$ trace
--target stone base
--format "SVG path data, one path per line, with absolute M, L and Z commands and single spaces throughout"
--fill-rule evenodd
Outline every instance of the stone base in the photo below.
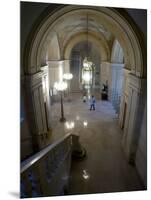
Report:
M 72 156 L 73 159 L 82 159 L 86 157 L 86 152 L 85 148 L 81 147 L 82 148 L 78 151 L 73 151 Z

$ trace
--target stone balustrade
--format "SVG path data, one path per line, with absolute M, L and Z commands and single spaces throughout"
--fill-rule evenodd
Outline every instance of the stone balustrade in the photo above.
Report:
M 70 173 L 71 161 L 71 157 L 74 144 L 74 142 L 73 137 L 77 137 L 79 136 L 68 134 L 56 142 L 48 146 L 39 152 L 27 159 L 21 163 L 21 198 L 38 197 L 59 195 L 64 194 L 64 190 L 65 190 L 68 184 L 69 175 Z

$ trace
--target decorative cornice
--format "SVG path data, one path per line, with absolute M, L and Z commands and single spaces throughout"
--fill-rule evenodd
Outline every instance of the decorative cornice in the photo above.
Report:
M 135 90 L 137 90 L 137 92 L 141 92 L 144 88 L 146 84 L 146 82 L 147 82 L 145 78 L 141 78 L 136 76 L 131 73 L 129 73 L 129 86 Z
M 24 78 L 24 82 L 25 86 L 29 87 L 33 87 L 37 85 L 42 84 L 42 77 L 44 74 L 44 72 L 38 72 L 38 73 L 31 75 L 25 75 Z

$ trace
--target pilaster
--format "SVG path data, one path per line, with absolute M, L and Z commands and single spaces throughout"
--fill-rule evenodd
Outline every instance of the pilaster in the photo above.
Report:
M 47 61 L 47 63 L 49 70 L 49 84 L 50 88 L 53 88 L 54 87 L 54 83 L 59 81 L 62 80 L 63 76 L 63 69 L 64 61 L 60 60 L 62 61 Z
M 127 108 L 128 96 L 129 80 L 129 76 L 130 70 L 128 70 L 124 68 L 123 71 L 123 81 L 122 88 L 121 101 L 120 106 L 119 121 L 120 127 L 123 129 L 125 125 L 125 119 Z
M 111 100 L 112 104 L 115 109 L 117 113 L 119 113 L 120 103 L 122 90 L 123 78 L 123 72 L 124 64 L 122 63 L 111 63 L 112 78 L 110 79 L 112 79 L 111 90 Z
M 36 74 L 24 76 L 24 81 L 23 79 L 24 84 L 25 96 L 25 101 L 27 113 L 27 117 L 29 121 L 30 129 L 30 130 L 32 134 L 34 146 L 36 151 L 40 149 L 44 146 L 45 146 L 48 130 L 47 125 L 47 119 L 45 106 L 44 91 L 43 89 L 44 87 L 43 81 L 45 73 L 43 71 L 36 73 Z
M 128 96 L 127 109 L 125 125 L 124 132 L 123 140 L 123 144 L 124 150 L 130 163 L 135 163 L 135 158 L 139 140 L 141 128 L 146 101 L 146 79 L 139 78 L 132 74 L 129 74 L 129 81 Z

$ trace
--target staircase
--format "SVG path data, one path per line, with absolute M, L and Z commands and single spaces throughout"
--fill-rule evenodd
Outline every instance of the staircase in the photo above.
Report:
M 73 135 L 69 133 L 55 143 L 48 146 L 42 150 L 21 163 L 21 198 L 39 197 L 54 196 L 63 195 L 66 193 L 68 186 L 68 181 L 70 173 L 71 162 L 72 154 L 75 155 L 77 151 L 78 152 L 83 152 L 82 149 L 81 145 L 79 143 L 79 136 L 75 135 Z

